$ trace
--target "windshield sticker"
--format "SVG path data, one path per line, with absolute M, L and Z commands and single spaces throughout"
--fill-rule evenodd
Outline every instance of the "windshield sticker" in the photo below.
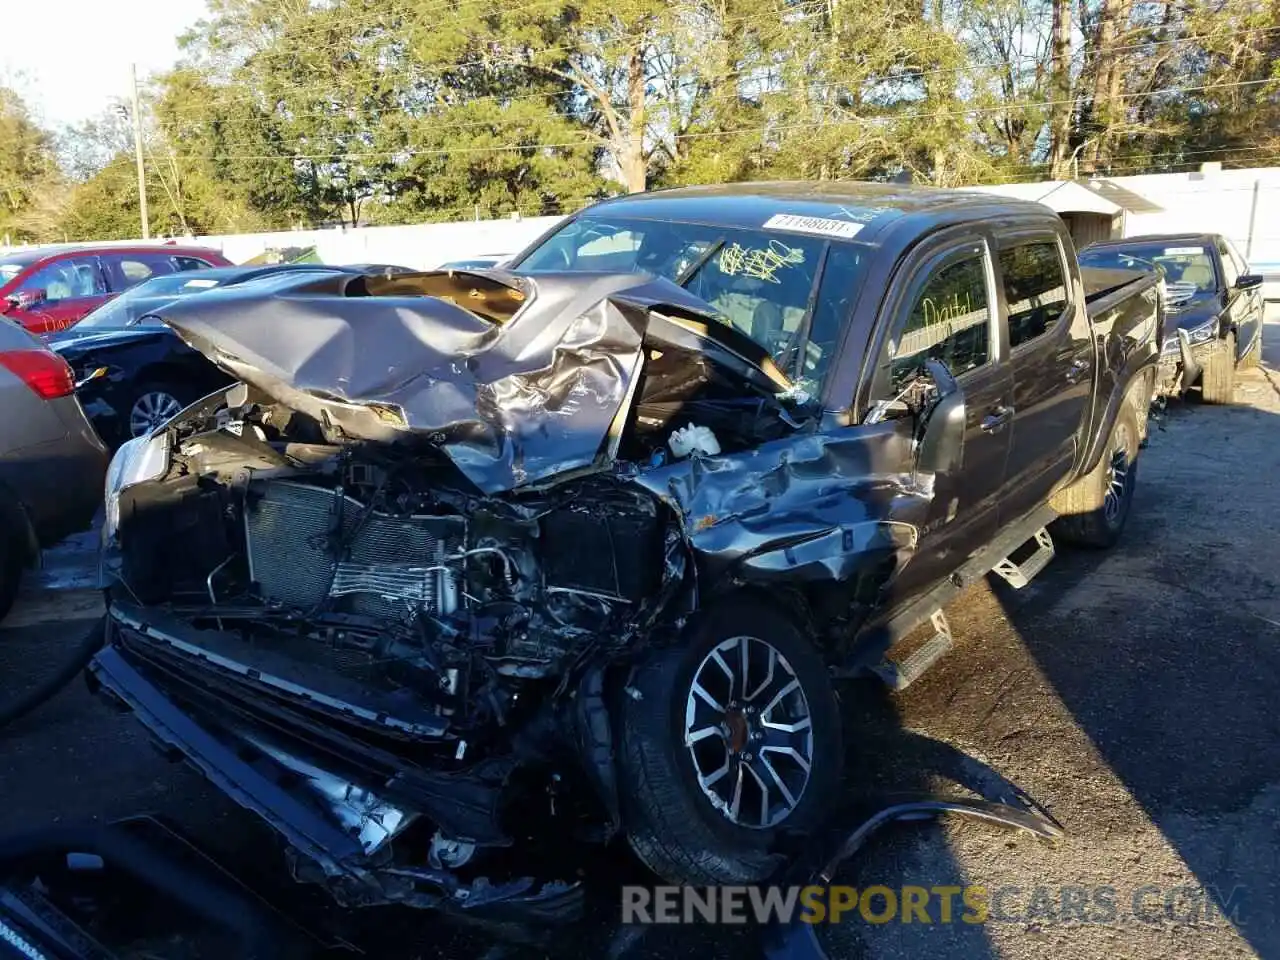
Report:
M 727 276 L 739 275 L 772 283 L 781 283 L 776 275 L 779 270 L 785 267 L 804 263 L 805 255 L 803 249 L 790 247 L 776 240 L 770 242 L 768 247 L 756 248 L 745 248 L 735 242 L 724 248 L 720 253 L 717 265 L 720 271 Z
M 1203 254 L 1203 248 L 1195 246 L 1184 246 L 1182 247 L 1173 247 L 1165 248 L 1163 252 L 1163 256 L 1195 256 Z
M 851 239 L 859 233 L 863 225 L 859 223 L 823 218 L 784 214 L 776 214 L 768 219 L 763 225 L 763 229 L 774 229 Z
M 208 279 L 192 279 L 183 284 L 184 287 L 199 288 L 211 288 L 217 286 L 217 281 Z

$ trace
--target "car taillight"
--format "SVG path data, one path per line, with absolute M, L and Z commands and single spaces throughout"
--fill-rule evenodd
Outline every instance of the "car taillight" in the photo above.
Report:
M 37 350 L 14 350 L 0 352 L 0 364 L 24 382 L 31 390 L 44 399 L 54 399 L 71 395 L 76 390 L 73 371 L 64 359 L 54 352 Z

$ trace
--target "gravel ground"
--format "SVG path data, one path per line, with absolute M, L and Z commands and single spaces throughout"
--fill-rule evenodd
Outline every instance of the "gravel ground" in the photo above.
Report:
M 1047 807 L 1068 831 L 1065 839 L 1050 845 L 970 823 L 904 825 L 885 832 L 839 878 L 853 885 L 981 885 L 993 914 L 986 924 L 940 923 L 935 901 L 931 924 L 846 922 L 821 934 L 834 958 L 1161 958 L 1280 957 L 1280 827 L 1280 712 L 1275 705 L 1280 682 L 1280 484 L 1280 360 L 1280 311 L 1270 316 L 1266 369 L 1241 376 L 1234 408 L 1175 405 L 1142 457 L 1137 496 L 1123 545 L 1108 554 L 1064 552 L 1024 591 L 978 586 L 947 611 L 958 645 L 906 693 L 891 697 L 862 683 L 844 691 L 855 790 L 870 796 L 964 780 L 987 763 Z M 187 770 L 155 755 L 131 718 L 112 713 L 77 685 L 1 736 L 0 779 L 7 830 L 154 811 L 171 816 L 251 875 L 278 873 L 276 852 L 264 855 L 262 827 Z M 90 537 L 56 550 L 0 633 L 0 677 L 23 684 L 47 652 L 75 644 L 98 607 L 87 585 Z M 709 932 L 667 929 L 651 933 L 637 952 L 649 956 L 743 956 L 741 942 Z M 416 936 L 372 950 L 377 957 L 475 956 L 475 941 L 413 918 Z M 547 955 L 595 955 L 593 934 L 583 933 Z

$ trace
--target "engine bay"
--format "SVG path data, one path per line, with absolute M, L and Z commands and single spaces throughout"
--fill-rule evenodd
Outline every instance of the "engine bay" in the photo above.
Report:
M 201 628 L 218 629 L 387 693 L 408 692 L 434 708 L 459 733 L 504 721 L 522 683 L 560 677 L 567 660 L 591 648 L 625 647 L 663 602 L 662 581 L 681 568 L 681 544 L 663 506 L 642 490 L 628 488 L 608 477 L 586 477 L 512 503 L 473 498 L 431 483 L 414 458 L 316 447 L 289 450 L 223 428 L 195 435 L 179 447 L 165 480 L 127 490 L 121 502 L 120 582 L 133 600 L 161 607 Z M 262 469 L 245 468 L 244 448 L 257 446 Z M 277 453 L 287 464 L 266 465 Z

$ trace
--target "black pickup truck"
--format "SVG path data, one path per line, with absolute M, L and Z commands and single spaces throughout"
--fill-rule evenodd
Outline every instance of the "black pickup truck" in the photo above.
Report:
M 1197 387 L 1204 402 L 1226 404 L 1233 402 L 1236 370 L 1256 366 L 1261 358 L 1264 321 L 1263 276 L 1253 272 L 1228 238 L 1213 233 L 1133 237 L 1089 245 L 1080 252 L 1081 267 L 1093 269 L 1143 269 L 1159 273 L 1165 279 L 1168 328 L 1163 345 L 1157 387 L 1161 394 L 1182 394 Z
M 853 185 L 765 184 L 659 192 L 603 202 L 569 219 L 500 271 L 282 278 L 267 295 L 228 287 L 160 309 L 164 321 L 239 382 L 120 449 L 109 471 L 103 564 L 111 579 L 105 644 L 90 666 L 92 682 L 287 840 L 297 876 L 323 883 L 343 902 L 565 910 L 581 889 L 532 876 L 571 837 L 603 842 L 621 834 L 655 872 L 674 881 L 743 882 L 764 878 L 833 805 L 845 755 L 834 681 L 868 672 L 902 688 L 952 643 L 941 607 L 967 584 L 993 570 L 1020 587 L 1053 555 L 1053 536 L 1098 547 L 1114 543 L 1129 514 L 1161 340 L 1157 278 L 1111 270 L 1084 281 L 1063 223 L 1043 206 L 981 195 Z M 931 621 L 936 635 L 911 659 L 892 659 L 895 640 Z

